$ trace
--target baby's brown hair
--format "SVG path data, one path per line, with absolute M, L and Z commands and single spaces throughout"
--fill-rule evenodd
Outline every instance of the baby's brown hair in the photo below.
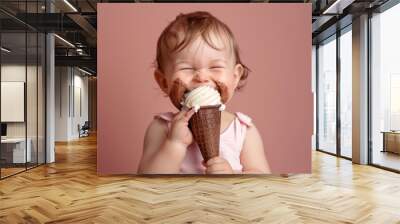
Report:
M 173 54 L 181 51 L 200 36 L 212 49 L 220 50 L 211 40 L 211 34 L 217 34 L 217 37 L 221 38 L 225 37 L 229 41 L 230 47 L 234 54 L 235 60 L 235 64 L 240 64 L 243 66 L 244 70 L 238 85 L 236 89 L 239 90 L 244 86 L 250 71 L 250 69 L 242 63 L 239 53 L 239 48 L 232 32 L 227 25 L 208 12 L 202 11 L 198 11 L 190 13 L 184 14 L 179 14 L 162 32 L 157 42 L 156 67 L 163 72 L 165 60 Z

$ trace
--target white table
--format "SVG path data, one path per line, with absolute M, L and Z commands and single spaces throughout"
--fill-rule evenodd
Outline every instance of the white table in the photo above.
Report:
M 32 142 L 30 138 L 27 138 L 27 142 L 26 153 L 25 155 L 25 138 L 7 138 L 5 139 L 1 139 L 2 149 L 4 148 L 2 147 L 13 147 L 13 158 L 12 162 L 15 163 L 20 163 L 31 162 L 31 146 Z M 24 160 L 27 159 L 27 161 Z

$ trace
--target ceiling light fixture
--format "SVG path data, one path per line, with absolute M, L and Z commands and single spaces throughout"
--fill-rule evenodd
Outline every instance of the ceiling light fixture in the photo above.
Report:
M 325 10 L 324 11 L 322 14 L 342 14 L 344 9 L 354 2 L 356 0 L 337 0 Z
M 3 51 L 7 53 L 10 53 L 12 51 L 4 47 L 1 47 L 1 51 Z
M 65 3 L 66 4 L 75 12 L 79 12 L 78 11 L 70 2 L 67 1 L 69 0 L 63 0 Z
M 89 72 L 78 67 L 78 71 L 79 70 L 84 73 L 89 75 L 92 76 L 93 74 Z
M 53 35 L 68 45 L 74 48 L 75 48 L 75 45 L 74 45 L 70 42 L 60 36 L 56 34 Z

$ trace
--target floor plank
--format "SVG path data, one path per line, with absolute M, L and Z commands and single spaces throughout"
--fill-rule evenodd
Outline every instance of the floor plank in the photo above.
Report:
M 193 176 L 189 177 L 165 176 L 156 178 L 124 175 L 114 176 L 96 176 L 96 138 L 92 136 L 66 144 L 58 143 L 56 147 L 56 163 L 42 166 L 0 181 L 0 223 L 400 223 L 400 175 L 373 167 L 353 164 L 347 160 L 337 158 L 320 152 L 313 152 L 313 173 L 292 175 L 288 177 L 274 176 L 250 176 L 210 178 Z

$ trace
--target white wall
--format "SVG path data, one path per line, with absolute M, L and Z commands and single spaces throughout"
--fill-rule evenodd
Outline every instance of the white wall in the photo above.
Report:
M 55 141 L 68 141 L 68 132 L 69 126 L 68 122 L 69 112 L 69 104 L 68 102 L 69 98 L 68 94 L 69 92 L 68 88 L 69 88 L 70 81 L 69 68 L 65 67 L 56 67 L 55 70 Z
M 55 100 L 55 121 L 56 125 L 55 138 L 56 141 L 67 141 L 79 138 L 78 128 L 78 124 L 83 125 L 88 119 L 88 77 L 75 68 L 69 67 L 56 67 Z M 81 114 L 79 109 L 81 104 Z
M 1 81 L 1 109 L 2 107 L 1 114 L 1 122 L 25 122 L 24 114 L 25 90 L 25 82 L 7 82 Z
M 88 77 L 86 76 L 82 77 L 80 72 L 77 76 L 76 73 L 77 69 L 76 71 L 75 69 L 74 82 L 74 101 L 75 99 L 73 111 L 75 111 L 75 113 L 73 113 L 72 126 L 72 132 L 71 134 L 76 137 L 78 137 L 79 133 L 77 128 L 78 124 L 83 125 L 85 121 L 88 121 Z

